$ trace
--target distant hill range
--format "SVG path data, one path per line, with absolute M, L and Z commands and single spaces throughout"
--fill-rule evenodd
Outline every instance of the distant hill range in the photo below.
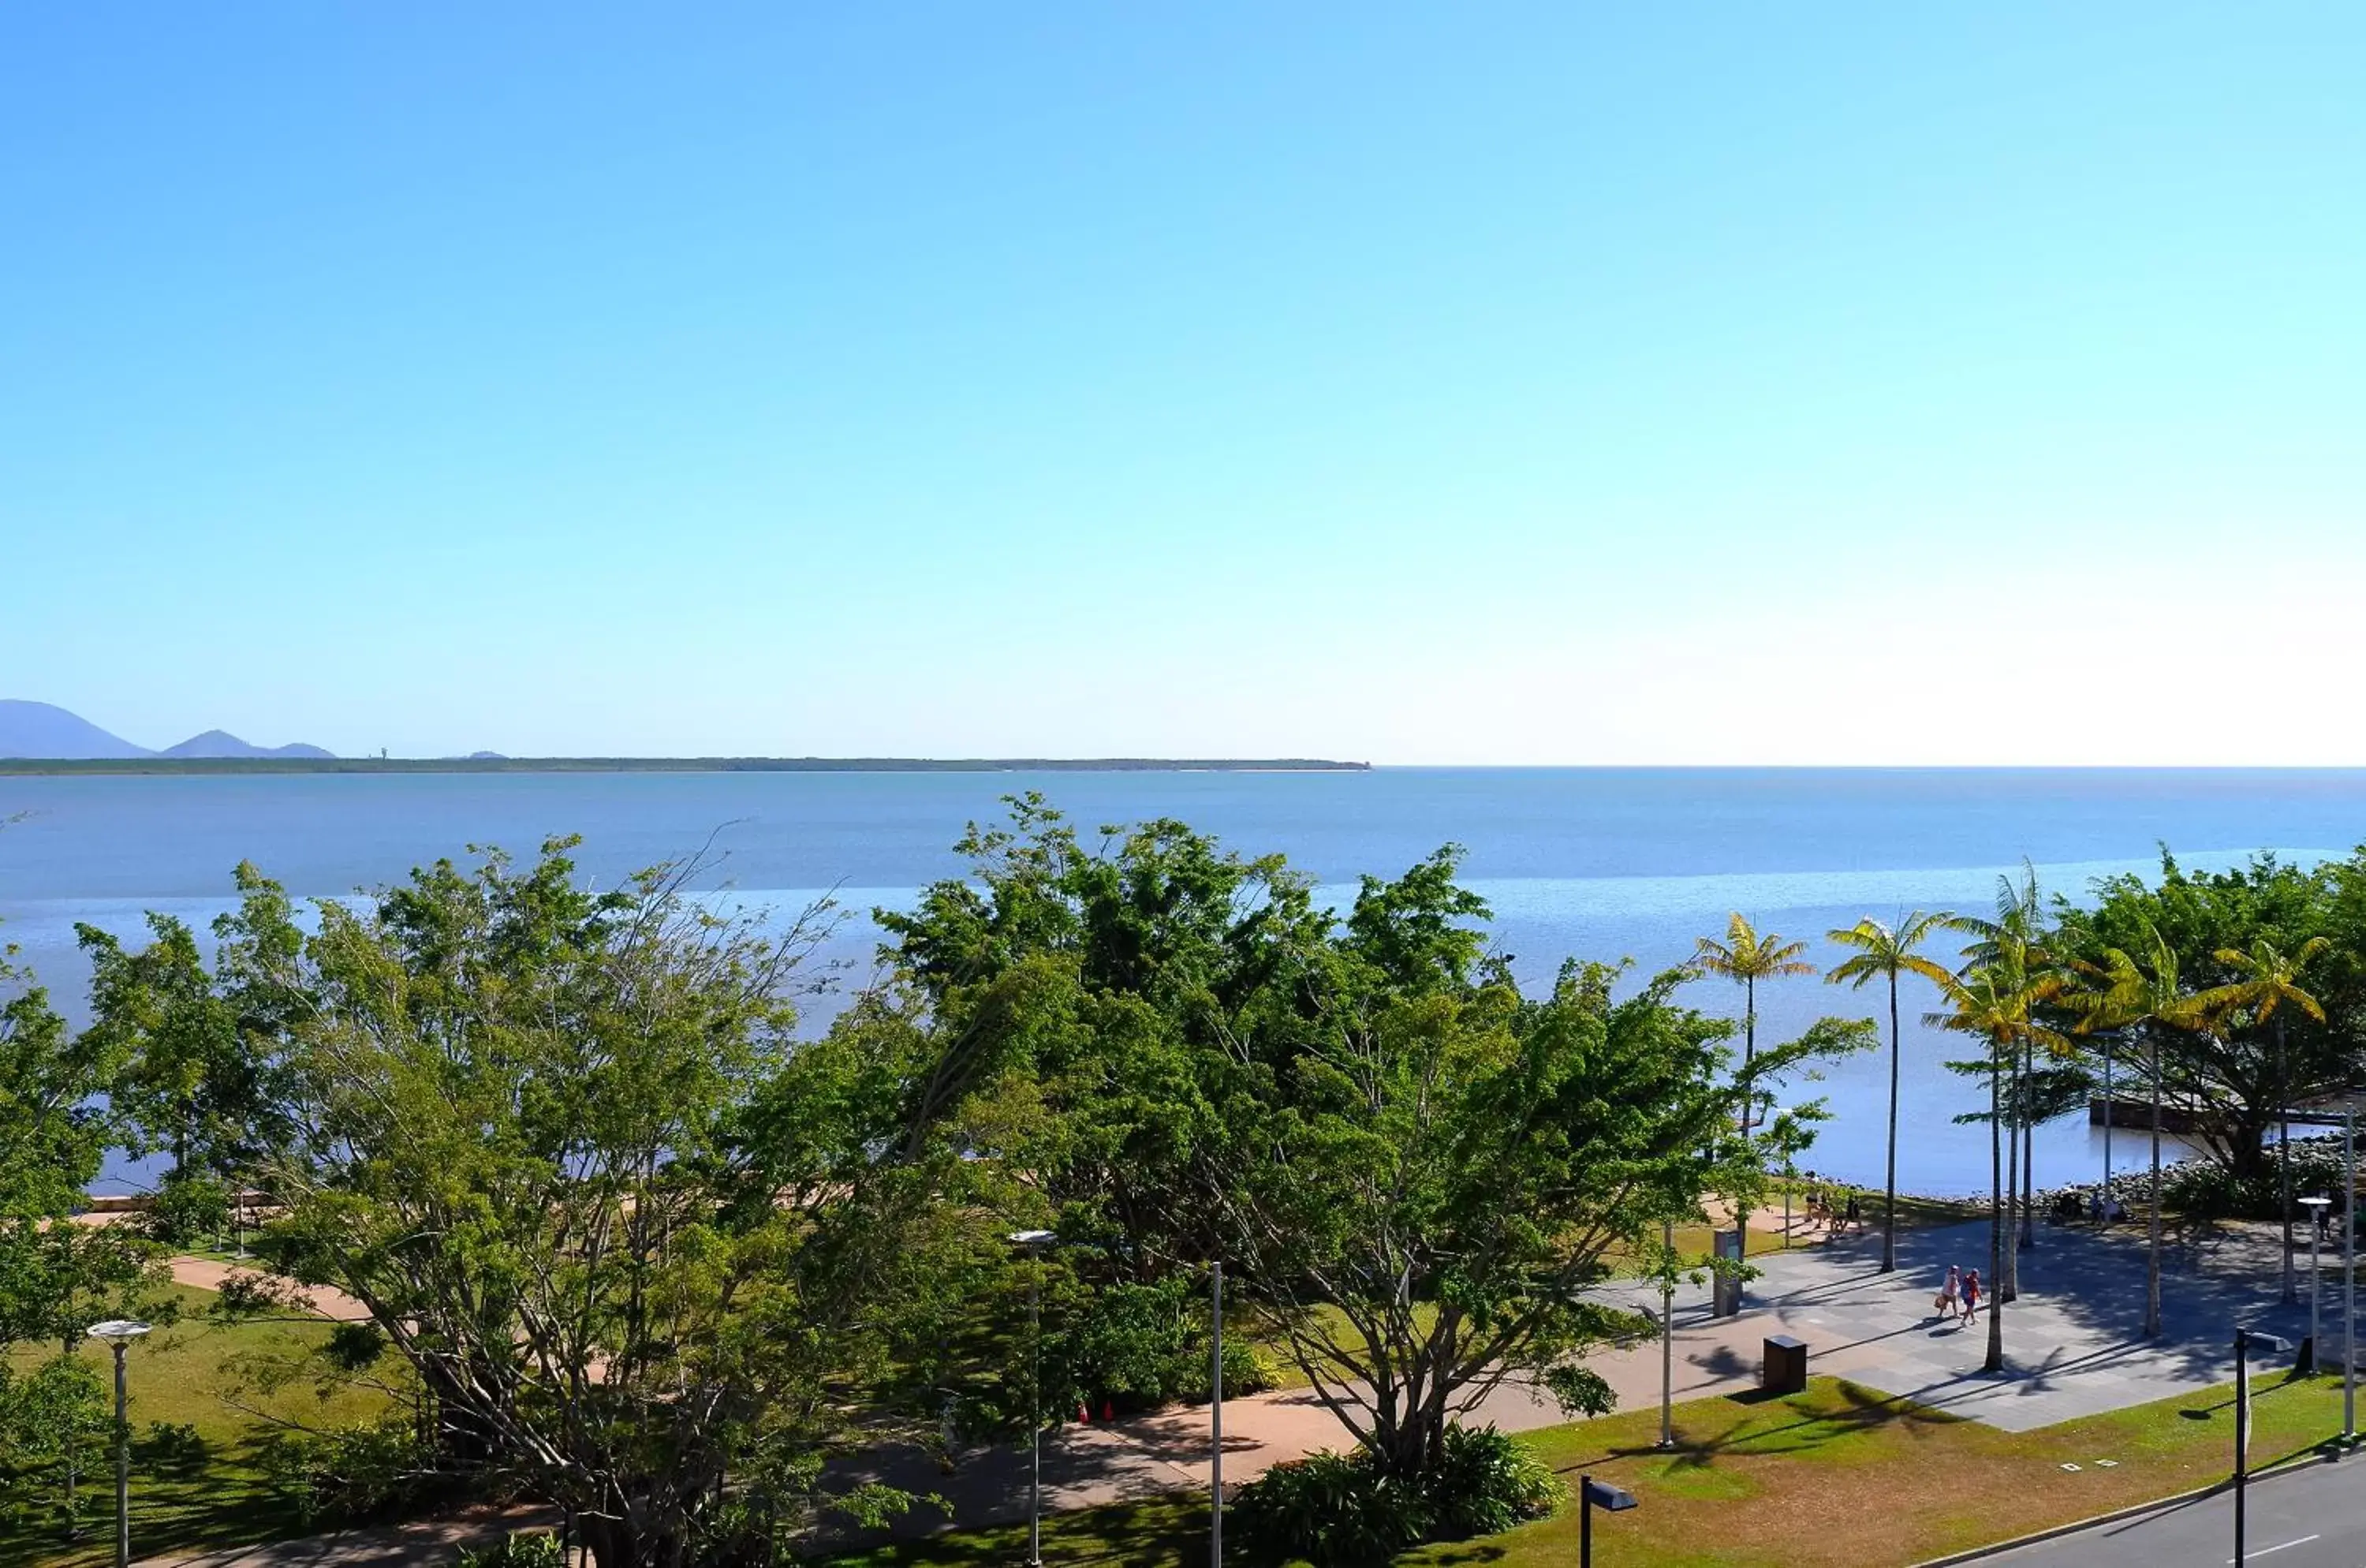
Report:
M 993 758 L 633 757 L 516 758 L 488 750 L 442 759 L 341 758 L 310 744 L 260 748 L 220 729 L 209 730 L 160 751 L 137 746 L 51 704 L 0 698 L 0 774 L 142 774 L 532 773 L 899 772 L 1368 771 L 1369 763 L 1303 758 L 1241 759 L 1101 758 L 1096 759 Z
M 149 759 L 332 759 L 333 754 L 319 747 L 298 743 L 274 748 L 257 747 L 220 729 L 210 729 L 159 751 L 131 743 L 59 706 L 28 700 L 0 699 L 0 758 L 68 761 Z

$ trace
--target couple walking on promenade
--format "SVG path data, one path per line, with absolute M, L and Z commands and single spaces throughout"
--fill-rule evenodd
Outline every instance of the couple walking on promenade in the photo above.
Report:
M 1956 1319 L 1967 1324 L 1973 1320 L 1984 1293 L 1978 1269 L 1975 1268 L 1966 1272 L 1951 1264 L 1941 1291 L 1934 1300 L 1935 1314 L 1943 1318 Z

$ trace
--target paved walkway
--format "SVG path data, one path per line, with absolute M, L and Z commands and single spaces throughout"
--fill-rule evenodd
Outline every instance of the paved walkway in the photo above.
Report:
M 2273 1231 L 2232 1229 L 2164 1251 L 2164 1334 L 2156 1341 L 2142 1337 L 2146 1272 L 2143 1232 L 2043 1227 L 2037 1247 L 2021 1254 L 2021 1297 L 2004 1308 L 2005 1374 L 1984 1373 L 1987 1321 L 1966 1327 L 1938 1320 L 1931 1303 L 1950 1261 L 1988 1271 L 1988 1225 L 1985 1221 L 1899 1235 L 1898 1272 L 1880 1274 L 1878 1233 L 1752 1254 L 1763 1271 L 1741 1316 L 1710 1318 L 1706 1287 L 1684 1286 L 1676 1296 L 1673 1396 L 1677 1403 L 1754 1387 L 1765 1336 L 1791 1334 L 1809 1346 L 1810 1370 L 2017 1432 L 2150 1401 L 2232 1379 L 2231 1332 L 2237 1322 L 2298 1337 L 2307 1332 L 2307 1307 L 2281 1307 Z M 1201 1406 L 1046 1436 L 1042 1462 L 1047 1513 L 1209 1484 L 1210 1417 Z M 1288 1391 L 1226 1401 L 1224 1475 L 1229 1488 L 1315 1449 L 1344 1447 L 1345 1430 L 1311 1393 Z M 1026 1452 L 995 1449 L 969 1456 L 949 1475 L 913 1453 L 889 1457 L 869 1474 L 946 1497 L 965 1524 L 1024 1517 L 1027 1491 Z M 1590 1364 L 1610 1382 L 1622 1411 L 1653 1408 L 1661 1396 L 1661 1347 L 1653 1339 L 1596 1356 Z M 1470 1417 L 1514 1431 L 1565 1420 L 1551 1399 L 1525 1385 L 1500 1388 Z M 2328 1348 L 2338 1355 L 2338 1272 L 2328 1275 L 2322 1312 Z M 1657 1315 L 1657 1292 L 1626 1285 L 1605 1294 Z M 918 1507 L 899 1534 L 942 1528 L 945 1514 Z
M 134 1568 L 445 1568 L 463 1547 L 489 1548 L 513 1530 L 554 1528 L 556 1518 L 546 1510 L 520 1509 L 504 1511 L 487 1508 L 434 1519 L 339 1531 L 286 1541 L 190 1554 L 136 1559 Z
M 1988 1270 L 1988 1224 L 1977 1223 L 1900 1234 L 1898 1273 L 1880 1274 L 1877 1233 L 1782 1248 L 1774 1236 L 1761 1238 L 1751 1260 L 1763 1270 L 1741 1316 L 1710 1318 L 1706 1286 L 1683 1286 L 1676 1296 L 1673 1394 L 1677 1403 L 1754 1387 L 1763 1337 L 1789 1333 L 1808 1344 L 1811 1369 L 2017 1432 L 2172 1395 L 2231 1379 L 2231 1332 L 2237 1322 L 2297 1337 L 2307 1331 L 2307 1308 L 2279 1306 L 2280 1272 L 2272 1228 L 2231 1228 L 2165 1251 L 2163 1336 L 2142 1337 L 2146 1270 L 2142 1231 L 2044 1227 L 2037 1248 L 2021 1253 L 2021 1298 L 2003 1309 L 2007 1372 L 1985 1374 L 1986 1321 L 1966 1327 L 1937 1319 L 1931 1302 L 1950 1262 Z M 1051 1513 L 1209 1484 L 1210 1413 L 1199 1406 L 1047 1435 L 1043 1449 L 1044 1508 Z M 860 1473 L 946 1498 L 952 1508 L 916 1507 L 896 1534 L 1024 1517 L 1028 1490 L 1025 1450 L 979 1450 L 947 1473 L 916 1450 L 882 1451 Z M 1311 1393 L 1295 1390 L 1226 1401 L 1224 1475 L 1229 1487 L 1254 1478 L 1273 1463 L 1346 1443 L 1344 1429 Z M 447 1555 L 453 1538 L 429 1525 L 201 1559 L 210 1568 L 287 1568 L 316 1562 L 426 1562 Z M 1593 1359 L 1625 1410 L 1651 1409 L 1661 1397 L 1661 1348 L 1655 1337 Z M 1505 1385 L 1469 1417 L 1523 1431 L 1565 1419 L 1550 1399 L 1524 1385 Z M 1657 1292 L 1626 1284 L 1603 1293 L 1657 1316 Z M 2338 1271 L 2328 1278 L 2323 1306 L 2328 1348 L 2338 1335 Z M 174 1271 L 191 1284 L 220 1265 L 180 1258 Z

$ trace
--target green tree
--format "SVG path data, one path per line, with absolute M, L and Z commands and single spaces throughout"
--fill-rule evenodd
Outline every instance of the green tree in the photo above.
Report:
M 1976 1038 L 1984 1047 L 1978 1064 L 1989 1078 L 1991 1149 L 1991 1218 L 1989 1340 L 1985 1366 L 1989 1371 L 2001 1371 L 2004 1364 L 2002 1307 L 2008 1299 L 1998 1287 L 2010 1254 L 2005 1238 L 2011 1223 L 2002 1130 L 2006 1120 L 2003 1080 L 2033 1037 L 2049 1045 L 2067 1043 L 2032 1018 L 2033 989 L 2028 976 L 2005 962 L 1975 965 L 1962 976 L 1947 976 L 1938 984 L 1947 1010 L 1925 1014 L 1925 1024 Z
M 1901 915 L 1893 926 L 1865 917 L 1852 927 L 1830 931 L 1829 939 L 1849 951 L 1849 955 L 1827 973 L 1828 983 L 1847 983 L 1858 990 L 1877 978 L 1886 984 L 1890 1024 L 1889 1078 L 1886 1141 L 1884 1241 L 1881 1271 L 1894 1271 L 1896 1231 L 1895 1188 L 1900 1049 L 1898 984 L 1901 974 L 1919 976 L 1944 989 L 1952 976 L 1950 972 L 1918 951 L 1933 931 L 1952 928 L 1953 915 L 1916 911 Z
M 2203 1155 L 2226 1169 L 2239 1193 L 2261 1215 L 2273 1212 L 2278 1190 L 2268 1146 L 2281 1107 L 2292 1098 L 2338 1088 L 2350 1081 L 2366 1028 L 2366 853 L 2305 871 L 2263 854 L 2226 873 L 2191 873 L 2164 851 L 2157 878 L 2128 875 L 2100 879 L 2082 907 L 2059 907 L 2052 943 L 2065 959 L 2101 969 L 2112 948 L 2141 958 L 2158 942 L 2174 955 L 2182 985 L 2195 993 L 2217 992 L 2252 977 L 2218 955 L 2225 951 L 2248 954 L 2261 939 L 2288 955 L 2319 934 L 2331 942 L 2307 963 L 2307 988 L 2322 1006 L 2325 1021 L 2288 1005 L 2264 1016 L 2240 1006 L 2221 1009 L 2209 1028 L 2168 1031 L 2158 1042 L 2166 1089 L 2203 1111 L 2192 1136 Z
M 28 1502 L 43 1475 L 60 1483 L 70 1526 L 80 1444 L 73 1372 L 49 1370 L 34 1358 L 44 1344 L 71 1358 L 87 1325 L 121 1308 L 156 1280 L 152 1260 L 137 1236 L 70 1223 L 90 1182 L 100 1174 L 110 1126 L 95 1103 L 113 1087 L 118 1062 L 102 1043 L 71 1032 L 11 949 L 0 950 L 0 1446 L 16 1456 L 1 1462 L 32 1473 L 24 1483 Z
M 1008 1179 L 1004 1215 L 1050 1217 L 1065 1245 L 1045 1263 L 1047 1337 L 1069 1334 L 1103 1300 L 1222 1259 L 1233 1297 L 1270 1323 L 1280 1348 L 1384 1473 L 1408 1475 L 1436 1463 L 1454 1418 L 1505 1380 L 1536 1381 L 1579 1408 L 1600 1408 L 1608 1392 L 1583 1365 L 1587 1350 L 1631 1324 L 1589 1293 L 1617 1257 L 1641 1254 L 1664 1223 L 1694 1217 L 1707 1185 L 1749 1198 L 1763 1178 L 1744 1137 L 1744 1091 L 1724 1076 L 1729 1024 L 1673 1005 L 1674 974 L 1615 998 L 1615 967 L 1572 964 L 1546 997 L 1526 996 L 1485 940 L 1486 904 L 1457 883 L 1450 846 L 1391 879 L 1367 877 L 1346 908 L 1327 909 L 1278 857 L 1243 858 L 1171 820 L 1107 830 L 1089 847 L 1038 796 L 1014 798 L 1009 821 L 967 834 L 968 875 L 930 888 L 909 913 L 882 912 L 892 961 L 945 1048 L 999 1063 L 991 1144 Z M 1073 1279 L 1079 1292 L 1055 1310 L 1050 1293 Z
M 1705 937 L 1697 939 L 1692 966 L 1696 973 L 1728 980 L 1742 987 L 1745 1002 L 1742 1023 L 1744 1048 L 1739 1080 L 1742 1088 L 1742 1134 L 1747 1140 L 1754 1130 L 1761 1077 L 1756 1037 L 1755 987 L 1763 980 L 1816 975 L 1816 966 L 1804 960 L 1805 943 L 1786 941 L 1773 932 L 1761 934 L 1741 912 L 1730 912 L 1726 941 Z M 1746 1256 L 1749 1210 L 1743 1205 L 1735 1210 L 1740 1246 Z
M 2209 1031 L 2213 1004 L 2183 983 L 2178 955 L 2158 931 L 2141 921 L 2138 931 L 2146 939 L 2134 954 L 2118 948 L 2107 949 L 2100 964 L 2080 964 L 2078 982 L 2061 998 L 2077 1014 L 2081 1033 L 2107 1028 L 2135 1032 L 2146 1044 L 2146 1074 L 2152 1095 L 2151 1169 L 2146 1336 L 2160 1335 L 2162 1205 L 2160 1182 L 2161 1112 L 2164 1046 L 2172 1040 Z
M 2288 1111 L 2292 1093 L 2286 1029 L 2291 1013 L 2296 1010 L 2321 1025 L 2327 1021 L 2323 1005 L 2298 983 L 2301 969 L 2331 947 L 2328 937 L 2311 936 L 2288 956 L 2268 937 L 2256 938 L 2248 952 L 2229 948 L 2219 949 L 2214 956 L 2241 977 L 2230 984 L 2214 988 L 2202 998 L 2204 1006 L 2217 1012 L 2240 1009 L 2256 1023 L 2272 1022 L 2275 1039 L 2275 1070 L 2277 1081 L 2279 1211 L 2282 1231 L 2284 1301 L 2295 1301 Z
M 1438 1462 L 1448 1427 L 1507 1378 L 1548 1387 L 1572 1412 L 1607 1409 L 1608 1386 L 1583 1365 L 1586 1353 L 1635 1325 L 1591 1297 L 1616 1251 L 1642 1248 L 1665 1218 L 1696 1213 L 1701 1193 L 1736 1152 L 1737 1092 L 1719 1082 L 1725 1024 L 1672 1005 L 1680 975 L 1662 976 L 1624 1002 L 1611 997 L 1616 968 L 1571 964 L 1548 998 L 1526 1001 L 1501 973 L 1411 991 L 1356 970 L 1363 944 L 1348 937 L 1324 1038 L 1276 1076 L 1264 1105 L 1239 1107 L 1244 1135 L 1225 1145 L 1228 1249 L 1252 1290 L 1275 1312 L 1289 1353 L 1324 1404 L 1391 1476 L 1414 1477 Z
M 242 1036 L 235 1009 L 217 989 L 193 931 L 176 918 L 150 914 L 151 942 L 129 951 L 111 935 L 86 923 L 76 928 L 80 944 L 92 964 L 90 1032 L 101 1050 L 123 1064 L 113 1089 L 113 1104 L 132 1155 L 169 1152 L 173 1162 L 153 1211 L 160 1235 L 177 1243 L 222 1227 L 229 1216 L 231 1189 L 242 1190 L 268 1094 L 261 1077 L 266 1064 Z
M 2024 858 L 2021 878 L 1998 876 L 1993 919 L 1957 915 L 1951 925 L 1974 938 L 1963 954 L 1969 965 L 1993 967 L 2014 979 L 2031 1013 L 2058 984 L 2060 964 L 2046 947 L 2047 927 L 2034 866 Z M 2006 1171 L 2008 1212 L 2018 1215 L 2018 1245 L 2004 1259 L 2004 1278 L 1992 1282 L 2000 1300 L 2010 1301 L 2018 1294 L 2018 1250 L 2036 1246 L 2034 1203 L 2034 1122 L 2031 1116 L 2038 1100 L 2029 1089 L 2034 1069 L 2033 1036 L 2025 1031 L 2009 1064 L 2002 1106 L 2007 1118 Z
M 471 870 L 439 862 L 357 908 L 321 903 L 317 936 L 293 943 L 275 889 L 254 878 L 224 992 L 280 998 L 284 1139 L 266 1140 L 266 1179 L 284 1211 L 265 1236 L 275 1260 L 306 1284 L 335 1286 L 362 1303 L 378 1340 L 413 1371 L 438 1434 L 437 1461 L 509 1479 L 531 1496 L 569 1509 L 603 1563 L 765 1562 L 817 1500 L 820 1461 L 838 1447 L 904 1431 L 871 1393 L 896 1378 L 901 1332 L 935 1302 L 945 1249 L 975 1248 L 982 1223 L 938 1199 L 936 1181 L 961 1168 L 957 1145 L 914 1121 L 957 1105 L 892 1004 L 867 998 L 823 1040 L 792 1045 L 797 970 L 828 919 L 814 910 L 782 933 L 710 913 L 685 891 L 694 865 L 648 873 L 604 895 L 584 889 L 560 840 L 524 870 L 490 852 Z M 884 1495 L 862 1492 L 851 1506 L 885 1506 Z

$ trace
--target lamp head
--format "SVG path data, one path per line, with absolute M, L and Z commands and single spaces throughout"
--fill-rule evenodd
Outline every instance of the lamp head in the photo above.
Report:
M 1010 1233 L 1007 1239 L 1012 1244 L 1020 1247 L 1031 1249 L 1049 1246 L 1057 1239 L 1056 1233 L 1050 1230 L 1031 1229 Z
M 2329 1206 L 2332 1201 L 2328 1196 L 2314 1195 L 2301 1197 L 2296 1201 L 2313 1210 L 2321 1210 Z
M 1593 1506 L 1614 1512 L 1631 1509 L 1638 1506 L 1638 1500 L 1630 1492 L 1588 1477 L 1583 1478 L 1583 1499 Z
M 118 1319 L 104 1321 L 92 1325 L 85 1331 L 89 1337 L 115 1345 L 122 1345 L 152 1332 L 152 1325 L 135 1320 Z

